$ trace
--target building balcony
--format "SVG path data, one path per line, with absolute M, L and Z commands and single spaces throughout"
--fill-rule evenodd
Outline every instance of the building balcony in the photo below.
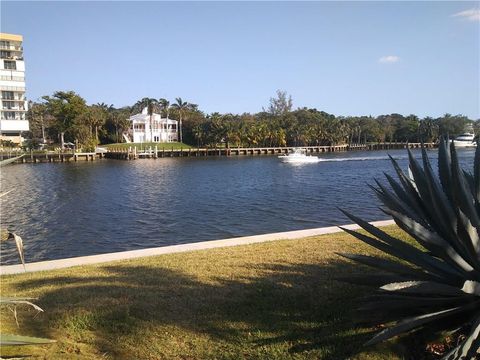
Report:
M 24 87 L 9 86 L 5 86 L 1 85 L 0 87 L 0 91 L 13 91 L 20 92 L 24 93 L 26 90 L 26 88 Z
M 8 56 L 2 55 L 4 56 L 0 56 L 1 59 L 10 60 L 15 60 L 22 61 L 24 60 L 23 56 L 12 55 Z
M 12 98 L 8 97 L 4 97 L 0 96 L 0 100 L 7 102 L 24 102 L 25 100 L 25 98 L 21 97 L 16 97 Z
M 16 120 L 5 119 L 1 118 L 3 119 L 0 119 L 0 132 L 7 131 L 28 131 L 29 129 L 29 122 L 26 120 L 20 120 L 14 119 Z
M 25 108 L 24 106 L 6 107 L 2 106 L 4 107 L 0 107 L 0 110 L 4 111 L 21 112 L 26 112 Z
M 16 81 L 25 82 L 25 78 L 23 77 L 13 76 L 5 75 L 1 75 L 0 78 L 0 80 L 5 81 Z
M 17 51 L 21 52 L 23 51 L 23 47 L 18 45 L 14 45 L 10 44 L 11 45 L 0 45 L 0 50 Z

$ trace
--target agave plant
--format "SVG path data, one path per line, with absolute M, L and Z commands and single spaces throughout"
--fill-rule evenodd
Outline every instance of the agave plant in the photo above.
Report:
M 396 224 L 414 240 L 416 244 L 394 237 L 351 214 L 343 212 L 367 232 L 365 233 L 342 229 L 358 239 L 388 255 L 383 257 L 354 254 L 339 254 L 349 259 L 382 270 L 378 273 L 359 277 L 356 281 L 379 288 L 360 309 L 360 315 L 373 324 L 382 324 L 385 328 L 368 341 L 367 345 L 375 344 L 401 334 L 421 330 L 435 339 L 450 334 L 459 341 L 444 355 L 443 359 L 473 359 L 479 356 L 480 340 L 480 144 L 475 152 L 473 174 L 461 169 L 453 143 L 449 148 L 445 141 L 441 141 L 439 148 L 438 168 L 439 174 L 435 175 L 425 149 L 422 149 L 422 167 L 409 150 L 409 175 L 405 174 L 393 158 L 391 160 L 398 176 L 398 181 L 385 174 L 391 189 L 376 181 L 377 186 L 372 188 L 385 207 L 381 210 L 393 218 Z

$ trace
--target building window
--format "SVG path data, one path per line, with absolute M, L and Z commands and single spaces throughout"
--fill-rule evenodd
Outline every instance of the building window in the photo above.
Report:
M 2 91 L 2 99 L 7 100 L 14 100 L 14 92 L 12 91 Z
M 3 111 L 4 117 L 4 119 L 9 120 L 15 120 L 15 112 L 9 111 L 5 111 L 4 113 Z
M 5 60 L 4 61 L 4 69 L 11 70 L 16 70 L 16 63 L 15 61 Z
M 0 48 L 3 49 L 10 50 L 10 42 L 8 41 L 2 41 L 4 40 L 0 41 Z
M 12 56 L 11 57 L 11 53 L 12 52 L 8 51 L 1 50 L 0 53 L 0 58 L 7 59 L 11 58 Z
M 3 109 L 12 109 L 13 107 L 14 102 L 13 104 L 13 102 L 5 101 L 2 102 Z

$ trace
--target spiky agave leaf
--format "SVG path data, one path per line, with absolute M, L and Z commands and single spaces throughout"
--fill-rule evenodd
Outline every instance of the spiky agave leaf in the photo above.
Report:
M 5 229 L 0 229 L 0 242 L 6 241 L 9 240 L 14 240 L 16 245 L 20 260 L 21 261 L 24 268 L 25 268 L 24 250 L 23 241 L 21 237 L 16 234 Z M 14 190 L 12 188 L 11 190 L 1 193 L 0 194 L 0 198 L 2 198 Z
M 30 300 L 34 300 L 34 298 L 25 298 L 5 297 L 0 297 L 0 305 L 27 305 L 32 307 L 39 312 L 43 312 L 43 309 L 38 306 L 30 301 Z
M 18 255 L 23 266 L 25 269 L 25 265 L 24 250 L 23 241 L 21 237 L 14 233 L 4 229 L 0 229 L 0 242 L 1 242 L 9 240 L 14 240 L 16 245 Z
M 0 334 L 0 346 L 13 346 L 28 345 L 45 344 L 57 342 L 54 340 L 43 338 L 34 337 L 17 335 L 7 334 Z
M 339 254 L 351 260 L 382 270 L 380 274 L 366 275 L 359 279 L 361 283 L 375 285 L 383 278 L 385 282 L 360 310 L 365 312 L 367 322 L 387 324 L 388 327 L 373 337 L 367 344 L 374 344 L 404 333 L 420 329 L 429 329 L 432 335 L 440 335 L 445 331 L 461 330 L 467 333 L 465 339 L 443 358 L 450 360 L 470 359 L 479 353 L 480 341 L 480 144 L 477 148 L 474 161 L 473 173 L 466 172 L 460 167 L 454 144 L 449 148 L 444 140 L 440 142 L 438 163 L 439 177 L 434 174 L 426 151 L 422 148 L 422 160 L 420 164 L 409 150 L 409 175 L 405 174 L 395 160 L 390 158 L 400 181 L 386 175 L 391 190 L 378 182 L 374 191 L 384 206 L 383 210 L 393 218 L 397 225 L 414 239 L 420 246 L 413 246 L 384 232 L 355 216 L 344 211 L 347 216 L 365 230 L 367 234 L 347 229 L 342 229 L 369 245 L 389 255 L 392 259 L 352 254 Z

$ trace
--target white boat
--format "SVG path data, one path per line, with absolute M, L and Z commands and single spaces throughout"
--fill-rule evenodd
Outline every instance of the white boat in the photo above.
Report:
M 288 163 L 300 164 L 303 163 L 316 163 L 320 161 L 319 157 L 313 156 L 308 156 L 306 155 L 304 150 L 300 149 L 295 149 L 294 152 L 287 155 L 282 155 L 277 157 L 283 162 Z
M 458 136 L 453 140 L 449 140 L 454 143 L 455 147 L 459 148 L 460 147 L 476 147 L 477 145 L 476 141 L 474 140 L 474 136 L 475 137 L 473 133 L 465 133 Z

